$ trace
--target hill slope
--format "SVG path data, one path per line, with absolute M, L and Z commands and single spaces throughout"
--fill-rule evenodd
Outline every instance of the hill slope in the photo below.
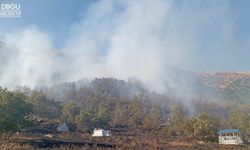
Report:
M 202 91 L 204 92 L 211 95 L 215 98 L 216 98 L 227 101 L 244 102 L 249 102 L 250 100 L 250 73 L 246 72 L 220 72 L 216 73 L 202 73 L 198 74 L 199 80 L 200 78 L 201 83 L 207 91 Z

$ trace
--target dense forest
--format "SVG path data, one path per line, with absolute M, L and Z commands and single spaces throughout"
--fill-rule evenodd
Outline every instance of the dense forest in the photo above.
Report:
M 78 132 L 91 134 L 94 128 L 103 128 L 108 129 L 112 128 L 125 127 L 130 130 L 134 130 L 138 129 L 150 134 L 164 137 L 179 138 L 207 141 L 217 141 L 217 131 L 220 129 L 237 128 L 241 130 L 246 141 L 249 139 L 250 129 L 250 103 L 242 103 L 227 101 L 219 101 L 203 97 L 188 99 L 181 97 L 149 91 L 140 80 L 132 79 L 126 81 L 110 78 L 98 78 L 91 81 L 87 80 L 82 80 L 75 82 L 62 83 L 53 85 L 49 87 L 41 87 L 32 89 L 25 87 L 20 87 L 13 91 L 2 88 L 0 90 L 0 133 L 24 131 L 41 126 L 44 122 L 48 124 L 53 124 L 52 130 L 56 128 L 58 124 L 65 122 L 67 123 L 71 132 Z

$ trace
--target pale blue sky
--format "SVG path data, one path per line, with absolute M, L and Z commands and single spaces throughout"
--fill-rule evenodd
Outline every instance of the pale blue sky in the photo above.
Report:
M 195 33 L 189 36 L 191 40 L 186 42 L 186 45 L 190 44 L 193 49 L 190 55 L 194 55 L 191 65 L 184 68 L 185 69 L 197 71 L 250 71 L 250 5 L 250 1 L 248 0 L 198 0 L 170 0 L 171 4 L 172 4 L 169 17 L 170 23 L 166 22 L 166 26 L 174 25 L 172 28 L 177 28 L 182 33 L 184 37 L 188 37 L 190 33 Z M 35 25 L 50 36 L 54 47 L 59 49 L 61 49 L 70 33 L 70 29 L 74 23 L 90 19 L 85 14 L 88 8 L 93 4 L 97 2 L 96 0 L 0 0 L 1 3 L 10 2 L 19 2 L 23 11 L 22 18 L 0 18 L 0 39 L 2 39 L 6 33 L 21 30 L 31 25 Z M 160 33 L 162 34 L 168 34 L 171 28 Z M 210 7 L 216 8 L 216 12 L 210 12 Z M 119 7 L 115 12 L 119 13 L 120 9 Z M 199 14 L 205 14 L 205 17 Z M 188 38 L 183 38 L 188 40 Z

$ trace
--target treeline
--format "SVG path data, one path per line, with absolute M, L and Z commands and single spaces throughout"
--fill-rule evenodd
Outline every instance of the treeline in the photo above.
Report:
M 50 120 L 56 120 L 59 122 L 67 122 L 71 132 L 79 132 L 91 133 L 94 127 L 108 128 L 125 126 L 130 130 L 136 129 L 140 129 L 156 135 L 176 138 L 197 139 L 197 140 L 212 141 L 217 140 L 216 132 L 220 129 L 237 128 L 241 130 L 246 140 L 250 131 L 250 104 L 227 103 L 211 101 L 200 99 L 187 100 L 147 91 L 139 81 L 127 82 L 109 78 L 105 79 L 97 79 L 92 83 L 85 83 L 78 86 L 74 83 L 65 83 L 47 88 L 32 90 L 20 90 L 13 92 L 0 88 L 0 132 L 14 132 L 35 125 L 36 120 L 43 118 Z M 53 95 L 59 94 L 60 88 L 62 91 L 64 100 L 52 99 Z M 61 97 L 60 94 L 57 98 Z

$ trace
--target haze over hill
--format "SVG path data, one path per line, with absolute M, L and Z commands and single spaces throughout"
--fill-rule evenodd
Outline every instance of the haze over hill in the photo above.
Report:
M 171 72 L 171 68 L 178 68 L 191 71 L 202 70 L 228 70 L 232 65 L 232 70 L 242 69 L 241 66 L 246 59 L 240 49 L 245 50 L 248 48 L 247 40 L 241 40 L 235 39 L 239 26 L 233 22 L 235 17 L 230 13 L 234 11 L 236 6 L 230 1 L 207 1 L 203 2 L 195 1 L 190 2 L 166 1 L 162 0 L 154 1 L 124 1 L 126 2 L 100 0 L 86 4 L 84 10 L 74 13 L 80 13 L 77 19 L 67 23 L 67 29 L 63 30 L 65 37 L 60 37 L 57 33 L 57 28 L 47 30 L 47 26 L 49 26 L 56 22 L 51 20 L 46 26 L 39 24 L 40 20 L 32 24 L 30 22 L 12 30 L 8 33 L 1 30 L 1 41 L 0 55 L 1 67 L 0 84 L 5 87 L 12 88 L 19 85 L 34 87 L 37 85 L 51 85 L 55 83 L 64 82 L 75 81 L 84 77 L 92 79 L 106 77 L 112 77 L 125 80 L 130 77 L 135 77 L 148 85 L 151 89 L 162 92 L 166 92 L 169 87 L 180 93 L 187 93 L 195 87 L 189 85 L 189 89 L 180 86 L 189 81 L 174 77 L 176 72 Z M 55 41 L 64 38 L 60 43 L 60 47 Z M 9 28 L 10 26 L 4 26 L 8 19 L 3 24 L 4 28 Z M 182 80 L 184 83 L 175 82 L 175 80 Z M 234 60 L 241 63 L 234 63 L 230 60 Z M 23 19 L 15 20 L 19 23 Z M 57 14 L 50 13 L 51 17 Z M 21 4 L 26 6 L 26 1 Z M 235 46 L 239 51 L 235 52 Z M 210 61 L 211 58 L 217 61 Z M 33 5 L 32 1 L 29 5 Z M 37 11 L 41 10 L 37 7 Z M 62 16 L 56 18 L 62 18 Z
M 128 80 L 124 80 L 113 78 L 98 78 L 92 79 L 82 78 L 81 80 L 69 82 L 62 82 L 50 85 L 38 86 L 31 90 L 29 87 L 18 86 L 14 89 L 16 90 L 24 92 L 28 94 L 33 90 L 40 90 L 44 91 L 47 95 L 49 99 L 53 99 L 57 101 L 69 102 L 75 100 L 71 96 L 78 92 L 86 96 L 92 93 L 98 93 L 105 97 L 114 97 L 118 99 L 131 99 L 135 96 L 140 94 L 149 95 L 153 92 L 164 95 L 170 98 L 177 98 L 182 100 L 185 104 L 190 105 L 192 100 L 205 99 L 209 101 L 234 102 L 244 103 L 249 102 L 250 96 L 250 77 L 249 73 L 239 72 L 241 73 L 233 72 L 202 73 L 196 73 L 179 70 L 173 70 L 172 68 L 171 74 L 176 77 L 169 82 L 168 79 L 161 81 L 168 87 L 166 91 L 162 92 L 152 90 L 147 84 L 135 78 L 128 78 Z M 171 82 L 174 82 L 174 85 L 171 85 Z
M 219 99 L 228 100 L 226 101 L 245 102 L 249 102 L 250 98 L 250 73 L 248 72 L 219 72 L 217 73 L 206 73 L 200 74 L 200 77 L 204 86 L 206 86 L 208 91 L 213 91 L 213 95 Z
M 218 99 L 238 101 L 247 101 L 249 96 L 248 73 L 216 73 L 212 74 L 200 73 L 194 73 L 200 70 L 214 70 L 218 71 L 225 70 L 242 70 L 241 66 L 245 66 L 243 70 L 247 70 L 247 63 L 243 62 L 247 60 L 248 36 L 240 37 L 238 31 L 242 25 L 234 21 L 235 17 L 232 12 L 238 15 L 242 15 L 238 10 L 238 6 L 230 1 L 198 1 L 184 2 L 159 0 L 155 1 L 128 1 L 122 2 L 101 0 L 85 4 L 86 5 L 76 20 L 67 23 L 67 29 L 63 31 L 65 33 L 59 47 L 55 41 L 63 37 L 57 36 L 58 30 L 54 28 L 53 32 L 49 32 L 46 27 L 41 25 L 37 22 L 33 24 L 27 24 L 10 32 L 3 32 L 0 44 L 0 85 L 12 89 L 18 86 L 25 86 L 33 88 L 39 86 L 51 86 L 65 82 L 73 82 L 85 78 L 91 81 L 97 78 L 113 78 L 130 82 L 127 78 L 134 77 L 143 83 L 148 90 L 189 99 L 200 97 L 211 99 Z M 52 25 L 55 21 L 51 21 L 48 25 Z M 51 13 L 52 18 L 57 14 Z M 241 22 L 244 26 L 247 22 Z
M 187 99 L 186 101 L 190 101 L 191 99 L 200 97 L 212 100 L 217 100 L 241 102 L 248 102 L 250 98 L 250 72 L 232 72 L 198 73 L 182 70 L 175 68 L 166 68 L 161 69 L 162 75 L 159 79 L 153 81 L 147 80 L 142 80 L 138 78 L 144 85 L 144 87 L 150 91 L 155 91 L 166 94 L 169 96 L 175 96 Z M 3 86 L 14 89 L 19 86 L 26 86 L 31 88 L 45 86 L 54 86 L 54 84 L 62 83 L 67 81 L 66 77 L 60 69 L 60 61 L 64 61 L 66 54 L 57 50 L 48 50 L 46 55 L 43 54 L 26 51 L 17 53 L 16 52 L 12 45 L 7 45 L 1 41 L 0 46 L 1 53 L 0 60 L 2 65 L 1 70 L 1 81 Z M 28 63 L 22 60 L 24 59 L 27 61 L 34 61 L 41 66 L 39 66 Z M 125 97 L 127 89 L 119 89 L 118 87 L 119 93 L 124 92 Z M 118 84 L 110 83 L 109 88 L 114 88 Z M 63 97 L 63 90 L 58 93 L 53 93 Z M 79 74 L 79 79 L 85 78 L 84 74 L 80 77 L 80 73 L 76 73 Z M 45 64 L 41 64 L 39 63 L 44 61 L 48 61 L 47 65 Z M 48 74 L 47 70 L 54 69 L 54 71 Z M 15 66 L 15 68 L 8 68 L 9 64 Z M 18 74 L 13 74 L 16 70 L 20 70 Z M 49 59 L 49 58 L 55 60 L 52 64 Z M 86 79 L 94 80 L 95 76 Z M 95 56 L 95 59 L 101 59 L 101 57 Z M 130 78 L 120 78 L 126 81 Z M 157 87 L 152 87 L 152 81 Z M 42 74 L 44 78 L 36 78 L 41 76 Z M 128 87 L 133 91 L 134 87 Z M 130 93 L 130 99 L 133 94 Z M 75 80 L 67 80 L 73 82 Z M 23 61 L 18 63 L 16 61 Z M 55 90 L 59 91 L 60 88 Z M 105 87 L 106 90 L 109 87 Z M 145 68 L 146 72 L 147 68 Z

